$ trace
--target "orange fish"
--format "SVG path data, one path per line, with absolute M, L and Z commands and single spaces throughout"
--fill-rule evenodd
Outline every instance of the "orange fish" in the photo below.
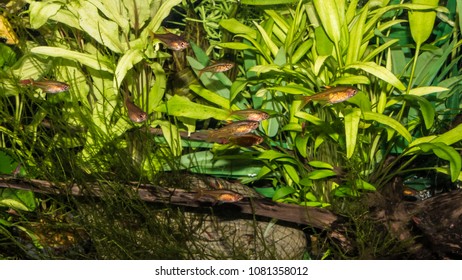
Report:
M 67 84 L 62 82 L 49 80 L 43 81 L 35 81 L 32 79 L 27 79 L 25 80 L 21 80 L 18 82 L 22 85 L 28 85 L 42 89 L 44 92 L 53 94 L 62 92 L 68 90 L 70 86 Z
M 268 119 L 270 117 L 268 113 L 259 110 L 253 109 L 246 109 L 242 110 L 233 111 L 230 116 L 236 116 L 247 120 L 256 121 L 260 122 L 260 121 Z
M 222 60 L 215 63 L 200 70 L 198 75 L 199 77 L 200 78 L 203 73 L 206 72 L 210 72 L 214 73 L 223 72 L 227 71 L 231 69 L 235 66 L 235 63 L 231 61 L 226 60 Z
M 172 33 L 158 34 L 153 33 L 154 38 L 158 39 L 165 44 L 168 48 L 173 50 L 178 51 L 185 49 L 189 47 L 189 43 L 183 37 Z
M 243 195 L 240 194 L 236 192 L 229 190 L 221 189 L 223 190 L 200 190 L 198 191 L 196 196 L 195 197 L 196 200 L 204 197 L 213 199 L 215 203 L 231 203 L 239 201 L 243 199 Z
M 250 121 L 239 121 L 231 123 L 219 129 L 213 130 L 208 133 L 208 142 L 218 142 L 220 143 L 233 136 L 237 136 L 249 133 L 258 128 L 260 122 L 254 121 Z
M 224 141 L 222 144 L 225 144 L 230 143 L 238 146 L 245 147 L 249 147 L 260 144 L 264 141 L 263 137 L 250 133 L 246 134 L 245 134 L 238 136 L 233 136 Z
M 310 101 L 321 101 L 326 102 L 332 104 L 342 102 L 347 100 L 357 94 L 358 90 L 357 88 L 350 86 L 336 86 L 338 87 L 329 88 L 322 92 L 309 96 L 303 96 L 298 99 L 304 100 L 300 107 L 302 108 Z
M 148 114 L 145 112 L 140 108 L 133 103 L 128 97 L 125 97 L 125 104 L 127 108 L 129 119 L 134 122 L 138 123 L 146 121 Z

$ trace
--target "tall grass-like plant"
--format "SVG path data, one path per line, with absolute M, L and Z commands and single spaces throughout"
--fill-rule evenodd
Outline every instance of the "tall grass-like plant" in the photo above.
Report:
M 448 171 L 453 181 L 459 177 L 461 161 L 452 145 L 460 140 L 459 126 L 443 136 L 436 135 L 419 138 L 421 124 L 429 134 L 434 125 L 435 107 L 424 95 L 447 91 L 447 87 L 424 85 L 415 87 L 398 72 L 394 72 L 392 46 L 398 46 L 398 40 L 386 36 L 392 27 L 402 24 L 406 20 L 388 16 L 390 12 L 410 11 L 415 12 L 447 12 L 446 8 L 419 4 L 401 4 L 381 6 L 374 2 L 369 2 L 359 9 L 356 1 L 315 1 L 305 4 L 300 2 L 297 8 L 285 14 L 275 10 L 265 10 L 266 19 L 251 26 L 245 26 L 232 20 L 222 20 L 221 25 L 235 35 L 235 42 L 222 44 L 220 46 L 244 51 L 246 59 L 243 67 L 248 79 L 236 80 L 244 91 L 243 96 L 250 96 L 254 106 L 276 111 L 279 115 L 263 123 L 263 132 L 277 141 L 271 142 L 276 149 L 262 149 L 258 159 L 266 164 L 254 179 L 276 178 L 275 185 L 277 191 L 272 198 L 312 205 L 325 205 L 331 196 L 358 195 L 359 190 L 373 190 L 384 185 L 391 177 L 406 171 L 406 167 L 419 155 L 431 152 L 448 162 Z M 322 90 L 322 86 L 355 85 L 361 90 L 356 96 L 343 103 L 324 106 L 313 102 L 300 110 L 298 96 L 313 94 Z M 394 171 L 399 160 L 385 168 L 384 164 L 391 151 L 398 148 L 405 149 L 398 157 L 408 159 L 407 165 Z M 402 117 L 403 108 L 420 110 L 420 114 L 414 122 Z M 420 141 L 431 138 L 432 143 L 425 145 Z M 237 93 L 232 101 L 238 100 L 241 96 Z M 430 168 L 441 170 L 436 164 Z

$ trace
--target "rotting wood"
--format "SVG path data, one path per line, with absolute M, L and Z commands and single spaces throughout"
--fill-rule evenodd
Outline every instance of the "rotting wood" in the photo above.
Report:
M 232 210 L 234 214 L 240 213 L 245 214 L 253 214 L 257 216 L 279 219 L 280 220 L 309 226 L 315 228 L 325 230 L 332 229 L 338 222 L 340 217 L 325 209 L 288 204 L 279 203 L 263 198 L 246 198 L 238 202 L 232 203 L 215 204 L 206 198 L 196 198 L 197 192 L 193 192 L 176 188 L 166 188 L 147 184 L 129 185 L 137 193 L 141 200 L 154 203 L 164 203 L 179 206 L 195 207 L 195 208 L 212 206 L 218 209 L 223 209 Z M 0 178 L 0 187 L 27 190 L 44 194 L 83 196 L 88 195 L 99 197 L 103 196 L 102 188 L 96 185 L 82 187 L 75 184 L 53 183 L 47 181 L 34 179 L 17 179 L 10 176 L 5 176 Z

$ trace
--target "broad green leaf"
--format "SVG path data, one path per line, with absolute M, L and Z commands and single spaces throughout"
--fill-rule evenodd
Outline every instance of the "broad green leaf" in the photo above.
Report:
M 279 48 L 276 45 L 271 39 L 267 33 L 262 26 L 255 22 L 253 22 L 254 24 L 257 28 L 261 35 L 263 40 L 266 44 L 266 47 L 269 49 L 273 56 L 276 56 Z
M 403 91 L 406 89 L 404 85 L 396 78 L 396 76 L 384 67 L 380 66 L 373 62 L 362 62 L 360 63 L 354 63 L 347 66 L 346 65 L 346 69 L 359 69 L 369 73 L 381 79 L 395 87 Z
M 275 201 L 285 198 L 285 197 L 290 195 L 296 192 L 296 191 L 294 188 L 290 187 L 281 187 L 277 189 L 276 190 L 272 198 Z
M 370 191 L 376 191 L 376 187 L 371 184 L 363 180 L 359 179 L 355 181 L 355 186 L 356 184 L 357 188 Z
M 237 78 L 233 83 L 230 90 L 230 97 L 229 102 L 232 103 L 233 101 L 238 95 L 240 93 L 246 88 L 248 82 L 247 79 L 241 78 Z M 243 109 L 242 107 L 241 109 Z
M 337 176 L 337 173 L 331 170 L 315 170 L 309 173 L 308 173 L 306 177 L 312 180 L 316 180 L 325 178 L 335 176 Z
M 147 113 L 149 114 L 153 112 L 155 108 L 159 105 L 162 100 L 164 96 L 167 85 L 167 79 L 166 74 L 162 66 L 159 63 L 155 62 L 150 65 L 152 69 L 155 76 L 155 80 L 154 84 L 150 90 L 146 99 L 148 100 Z
M 216 45 L 223 48 L 227 48 L 237 50 L 257 50 L 256 48 L 250 45 L 245 43 L 233 42 L 227 42 L 223 43 L 220 43 Z
M 306 158 L 307 156 L 307 145 L 309 138 L 307 135 L 303 136 L 301 134 L 297 134 L 296 138 L 295 139 L 295 145 L 298 151 L 302 157 Z
M 346 152 L 347 158 L 351 158 L 354 152 L 356 145 L 358 133 L 359 123 L 361 114 L 361 110 L 358 108 L 354 108 L 349 113 L 345 115 L 345 132 L 346 148 Z
M 286 93 L 298 95 L 299 94 L 309 95 L 313 95 L 315 92 L 312 90 L 298 84 L 292 83 L 289 84 L 285 86 L 277 86 L 268 88 L 268 89 L 273 90 L 274 90 Z
M 229 100 L 213 92 L 206 89 L 199 85 L 190 85 L 190 89 L 203 98 L 209 102 L 217 105 L 221 107 L 226 109 L 230 109 L 230 105 Z
M 314 6 L 324 29 L 328 37 L 336 44 L 340 41 L 341 35 L 341 30 L 342 26 L 340 21 L 339 12 L 337 5 L 335 0 L 313 0 Z
M 261 6 L 272 5 L 290 4 L 293 3 L 298 2 L 298 0 L 240 0 L 240 4 L 247 5 Z
M 218 120 L 226 120 L 229 115 L 229 111 L 216 108 L 200 104 L 193 102 L 187 98 L 182 96 L 175 95 L 167 101 L 167 103 L 156 108 L 155 111 L 164 112 L 170 115 L 176 116 L 185 117 L 196 119 L 205 119 L 214 118 Z
M 365 120 L 369 120 L 376 121 L 384 125 L 388 126 L 403 136 L 409 143 L 412 141 L 412 137 L 408 130 L 401 124 L 399 122 L 392 118 L 378 113 L 372 112 L 363 112 L 361 117 Z
M 58 3 L 44 2 L 40 2 L 34 1 L 30 3 L 29 10 L 31 28 L 36 29 L 40 28 L 42 26 L 47 22 L 49 18 L 57 13 L 61 8 L 62 4 Z
M 140 35 L 140 37 L 143 41 L 147 41 L 151 34 L 149 33 L 154 33 L 158 30 L 162 23 L 165 18 L 171 14 L 171 9 L 182 2 L 181 0 L 169 0 L 167 1 L 163 1 L 162 4 L 146 27 L 147 28 L 144 28 Z
M 271 161 L 274 160 L 282 158 L 289 157 L 288 155 L 283 153 L 272 150 L 267 150 L 262 153 L 262 154 L 257 157 L 260 159 L 266 159 Z
M 292 181 L 297 184 L 298 184 L 300 180 L 297 169 L 292 165 L 290 164 L 283 164 L 284 174 L 289 176 Z M 288 178 L 287 181 L 289 181 Z
M 224 19 L 219 22 L 220 26 L 234 34 L 246 34 L 252 38 L 255 39 L 257 38 L 257 31 L 254 29 L 245 25 L 237 20 L 233 18 L 231 19 Z
M 451 179 L 454 183 L 458 179 L 462 166 L 462 162 L 460 154 L 452 147 L 443 143 L 439 142 L 434 142 L 430 143 L 422 143 L 417 146 L 424 152 L 429 152 L 430 150 L 437 156 L 442 159 L 449 161 L 450 173 Z
M 415 100 L 418 102 L 419 108 L 418 108 L 424 121 L 425 127 L 428 129 L 432 127 L 435 119 L 435 109 L 432 104 L 426 99 L 420 96 L 414 95 L 402 95 L 403 98 L 414 101 Z
M 383 44 L 375 48 L 368 53 L 367 54 L 362 60 L 362 61 L 366 62 L 371 60 L 375 58 L 376 56 L 380 54 L 385 50 L 393 45 L 399 41 L 399 39 L 390 39 L 392 40 L 387 40 L 386 43 Z
M 356 21 L 355 21 L 353 26 L 350 29 L 350 37 L 349 44 L 347 52 L 345 64 L 348 65 L 355 62 L 359 60 L 361 53 L 360 54 L 363 37 L 363 32 L 365 23 L 368 13 L 368 5 L 365 5 Z
M 426 86 L 424 87 L 420 87 L 414 88 L 409 91 L 409 95 L 421 96 L 433 93 L 441 92 L 449 90 L 448 88 L 435 86 Z
M 122 53 L 126 50 L 127 46 L 121 41 L 121 37 L 119 34 L 119 26 L 114 22 L 106 19 L 100 16 L 99 12 L 96 6 L 95 6 L 89 2 L 83 1 L 78 2 L 70 2 L 70 6 L 76 9 L 78 15 L 79 23 L 83 30 L 89 35 L 104 46 L 108 48 L 117 53 Z
M 131 49 L 127 51 L 126 51 L 117 64 L 117 66 L 115 70 L 114 83 L 114 89 L 118 91 L 122 84 L 122 82 L 125 77 L 125 76 L 129 70 L 133 68 L 134 65 L 138 63 L 143 59 L 143 55 L 141 51 L 136 49 Z
M 462 124 L 459 124 L 459 125 L 452 129 L 438 136 L 432 140 L 431 141 L 432 143 L 441 142 L 447 145 L 451 145 L 462 140 Z
M 433 30 L 436 16 L 436 11 L 416 11 L 411 9 L 408 13 L 409 20 L 409 24 L 412 37 L 416 43 L 416 45 L 420 45 L 424 43 L 430 36 Z M 435 8 L 438 6 L 438 0 L 411 0 L 412 4 L 422 4 L 432 6 Z
M 113 73 L 115 67 L 113 63 L 108 59 L 104 57 L 98 57 L 94 55 L 86 54 L 78 52 L 55 47 L 50 47 L 43 46 L 37 47 L 31 49 L 31 53 L 55 57 L 59 57 L 71 60 L 82 64 L 97 70 L 107 71 L 105 72 Z
M 309 165 L 314 167 L 316 168 L 320 168 L 333 170 L 335 168 L 332 165 L 326 162 L 318 161 L 311 161 L 307 163 L 309 164 Z
M 123 1 L 105 0 L 86 0 L 97 7 L 99 11 L 103 14 L 109 19 L 114 22 L 120 27 L 124 34 L 128 34 L 129 29 L 130 27 L 126 8 L 122 4 Z M 138 17 L 139 22 L 144 22 L 145 19 Z M 134 7 L 130 7 L 130 11 L 131 9 L 135 10 Z M 130 19 L 135 22 L 134 18 Z M 144 2 L 143 0 L 138 2 Z M 138 3 L 139 6 L 142 3 Z M 135 11 L 138 12 L 138 10 Z
M 10 207 L 16 210 L 27 211 L 34 211 L 36 207 L 35 196 L 32 191 L 21 190 L 6 188 L 0 188 L 0 206 L 6 207 Z

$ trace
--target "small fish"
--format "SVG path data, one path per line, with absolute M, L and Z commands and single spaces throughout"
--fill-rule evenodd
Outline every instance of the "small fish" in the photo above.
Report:
M 54 94 L 66 91 L 71 87 L 67 84 L 62 82 L 49 80 L 41 81 L 35 81 L 32 79 L 24 79 L 26 80 L 21 80 L 18 82 L 22 85 L 28 85 L 42 89 L 44 92 Z
M 147 113 L 137 106 L 127 97 L 125 99 L 125 104 L 127 108 L 128 114 L 129 117 L 131 121 L 138 123 L 143 122 L 147 119 Z
M 229 143 L 239 146 L 244 147 L 249 147 L 260 144 L 264 141 L 263 137 L 250 133 L 242 135 L 238 136 L 233 136 L 228 139 L 227 138 L 227 143 Z M 226 143 L 222 143 L 225 144 L 227 144 Z
M 195 197 L 196 200 L 204 197 L 213 199 L 215 203 L 231 203 L 239 201 L 243 199 L 243 195 L 240 194 L 236 192 L 229 190 L 221 189 L 223 190 L 200 190 L 198 191 L 196 196 Z
M 231 61 L 223 60 L 212 64 L 212 65 L 205 67 L 199 71 L 199 75 L 198 73 L 199 79 L 204 72 L 209 72 L 216 73 L 223 72 L 227 71 L 231 69 L 235 66 L 235 63 Z
M 178 51 L 185 49 L 189 47 L 189 43 L 183 37 L 172 33 L 158 34 L 153 33 L 154 38 L 158 39 L 165 44 L 168 48 L 173 50 Z
M 239 121 L 231 123 L 219 129 L 213 130 L 208 133 L 208 140 L 206 141 L 213 142 L 218 142 L 220 143 L 229 138 L 233 136 L 238 136 L 243 135 L 249 133 L 258 128 L 259 124 L 259 121 L 252 121 L 247 120 L 243 121 Z
M 358 90 L 357 88 L 350 86 L 336 86 L 338 87 L 329 88 L 322 92 L 309 96 L 304 96 L 300 98 L 304 101 L 299 108 L 303 108 L 309 101 L 323 101 L 332 104 L 342 102 L 352 97 L 357 94 Z
M 233 111 L 230 116 L 235 116 L 246 119 L 247 120 L 256 121 L 260 122 L 260 121 L 268 119 L 271 116 L 267 113 L 259 110 L 253 109 L 246 109 L 242 110 Z

